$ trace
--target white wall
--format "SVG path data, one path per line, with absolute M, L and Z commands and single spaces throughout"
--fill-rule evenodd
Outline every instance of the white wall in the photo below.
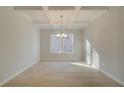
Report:
M 36 63 L 40 58 L 40 35 L 39 31 L 34 28 L 29 20 L 18 12 L 13 9 L 15 8 L 11 7 L 0 7 L 0 84 L 5 83 L 9 78 L 13 76 L 25 68 L 32 64 Z
M 111 7 L 109 11 L 105 14 L 104 14 L 93 22 L 93 23 L 88 26 L 83 32 L 83 38 L 84 42 L 83 47 L 85 51 L 85 40 L 89 40 L 89 41 L 91 44 L 92 49 L 95 48 L 95 49 L 99 55 L 100 68 L 101 70 L 121 83 L 124 84 L 124 7 Z
M 72 33 L 74 36 L 74 49 L 73 47 L 74 51 L 72 54 L 70 52 L 69 54 L 67 53 L 58 54 L 57 52 L 57 54 L 53 53 L 50 52 L 50 34 L 53 33 L 59 32 L 61 31 L 50 30 L 52 31 L 46 30 L 45 31 L 41 31 L 41 60 L 82 60 L 82 40 L 81 42 L 82 36 L 82 31 L 77 31 L 79 30 L 75 31 L 70 30 L 72 31 L 68 30 L 70 31 L 64 31 L 67 33 Z

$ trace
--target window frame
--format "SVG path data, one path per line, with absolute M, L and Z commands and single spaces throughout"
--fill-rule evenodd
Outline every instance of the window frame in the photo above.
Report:
M 70 35 L 71 34 L 72 36 L 72 51 L 71 52 L 65 51 L 64 50 L 64 42 L 63 38 L 61 38 L 60 43 L 60 52 L 56 52 L 52 51 L 52 47 L 51 36 L 53 34 L 61 34 L 61 32 L 57 32 L 55 33 L 50 33 L 50 53 L 59 54 L 70 54 L 74 53 L 74 34 L 73 33 L 66 33 L 64 34 Z

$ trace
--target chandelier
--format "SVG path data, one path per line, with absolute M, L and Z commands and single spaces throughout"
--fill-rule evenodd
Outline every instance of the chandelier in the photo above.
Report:
M 60 38 L 68 37 L 68 35 L 62 32 L 62 26 L 63 28 L 62 23 L 62 21 L 63 15 L 60 15 L 61 23 L 61 28 L 60 26 L 61 30 L 61 33 L 57 34 L 56 36 Z

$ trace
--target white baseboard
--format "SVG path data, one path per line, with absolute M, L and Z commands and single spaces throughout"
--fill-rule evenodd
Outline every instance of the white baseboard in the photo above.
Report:
M 21 70 L 14 74 L 2 81 L 0 81 L 0 86 L 4 85 L 6 83 L 14 78 L 26 70 L 34 65 L 41 60 L 39 59 L 40 60 L 35 61 L 31 64 Z
M 117 82 L 121 85 L 124 86 L 124 82 L 120 80 L 106 72 L 100 69 L 98 70 L 103 73 L 109 77 L 110 78 Z

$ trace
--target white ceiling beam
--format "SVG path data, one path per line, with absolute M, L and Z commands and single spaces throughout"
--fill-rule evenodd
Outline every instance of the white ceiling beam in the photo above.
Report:
M 48 21 L 48 22 L 50 25 L 51 30 L 53 30 L 51 23 L 50 17 L 49 14 L 48 6 L 43 6 L 42 9 L 43 7 L 43 11 L 45 14 L 46 18 Z
M 80 12 L 80 6 L 75 7 L 75 8 L 74 12 L 75 10 L 72 20 L 70 22 L 70 23 L 68 27 L 68 29 L 70 29 L 72 25 L 73 25 L 76 18 L 79 14 Z

